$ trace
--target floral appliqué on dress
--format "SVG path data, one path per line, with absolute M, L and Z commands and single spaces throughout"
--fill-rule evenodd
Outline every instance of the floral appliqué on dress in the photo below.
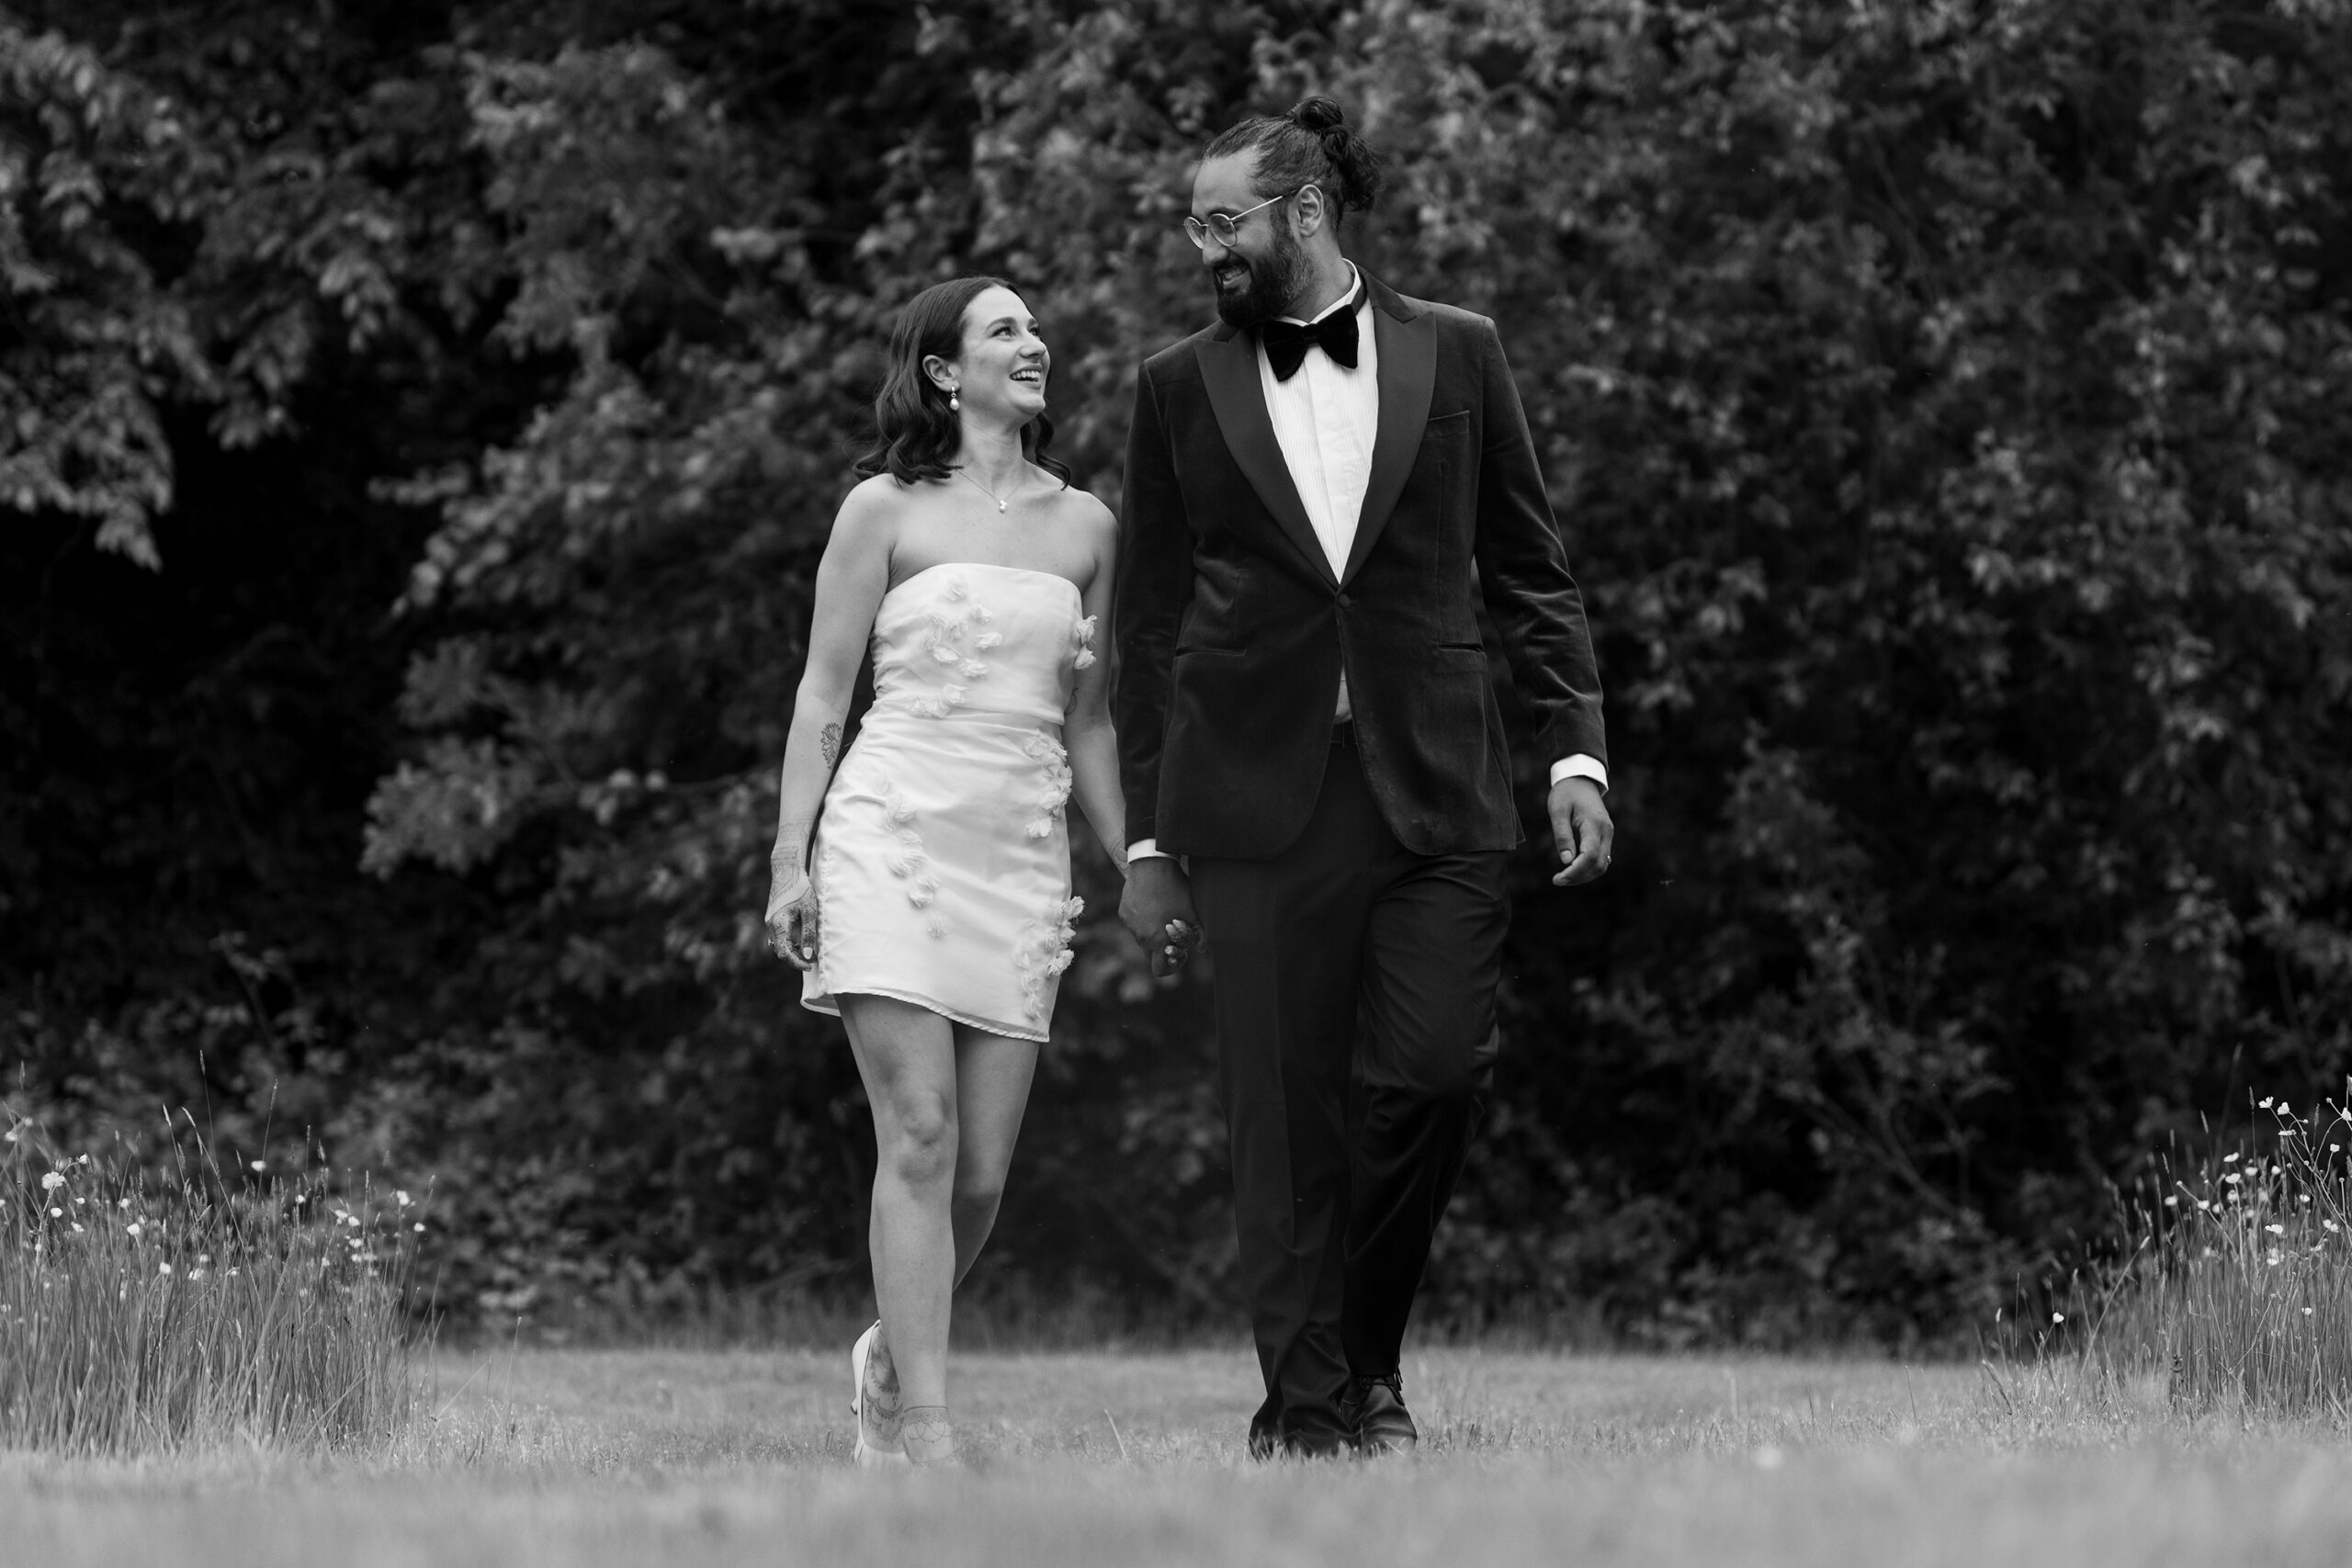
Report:
M 989 673 L 989 665 L 973 656 L 973 652 L 989 650 L 1002 643 L 1001 634 L 987 629 L 996 617 L 972 595 L 963 578 L 956 577 L 945 582 L 942 599 L 923 612 L 930 626 L 921 645 L 936 662 L 950 669 L 965 681 L 978 680 Z M 950 682 L 937 698 L 910 697 L 904 705 L 921 716 L 942 718 L 965 700 L 968 687 Z
M 1014 954 L 1015 970 L 1019 976 L 1026 1017 L 1034 1023 L 1043 1024 L 1047 1011 L 1046 987 L 1069 968 L 1074 956 L 1070 947 L 1074 933 L 1074 920 L 1084 911 L 1084 899 L 1076 896 L 1047 906 L 1044 914 L 1024 923 Z
M 1072 633 L 1072 668 L 1078 670 L 1090 669 L 1096 661 L 1096 656 L 1091 647 L 1097 627 L 1097 617 L 1092 615 L 1080 617 L 1074 624 Z
M 931 910 L 939 894 L 938 881 L 929 873 L 929 856 L 914 823 L 915 816 L 895 782 L 885 780 L 881 787 L 891 832 L 899 847 L 884 860 L 886 868 L 895 876 L 908 880 L 906 897 L 916 909 Z M 946 936 L 945 923 L 934 913 L 928 919 L 926 930 L 936 939 Z
M 1065 748 L 1051 736 L 1039 732 L 1027 737 L 1023 743 L 1024 752 L 1041 764 L 1042 785 L 1035 799 L 1035 813 L 1025 824 L 1026 836 L 1042 839 L 1050 835 L 1072 792 L 1073 777 Z

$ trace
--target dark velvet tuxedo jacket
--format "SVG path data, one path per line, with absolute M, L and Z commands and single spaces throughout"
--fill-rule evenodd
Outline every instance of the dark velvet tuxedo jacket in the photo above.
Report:
M 1525 417 L 1492 321 L 1467 311 L 1403 297 L 1367 276 L 1378 351 L 1379 417 L 1369 485 L 1348 561 L 1335 577 L 1284 463 L 1263 397 L 1254 333 L 1219 324 L 1157 354 L 1141 367 L 1125 470 L 1115 621 L 1120 664 L 1115 709 L 1130 842 L 1151 837 L 1169 853 L 1252 859 L 1276 855 L 1301 832 L 1317 798 L 1343 667 L 1363 770 L 1386 824 L 1407 849 L 1426 854 L 1510 849 L 1523 837 L 1511 793 L 1506 742 L 1475 610 L 1483 595 L 1545 763 L 1580 752 L 1606 761 L 1601 698 L 1585 614 L 1545 495 Z

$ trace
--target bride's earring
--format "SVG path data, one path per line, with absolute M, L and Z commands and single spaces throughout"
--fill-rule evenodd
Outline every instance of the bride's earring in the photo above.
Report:
M 952 386 L 949 389 L 949 400 L 951 411 L 960 411 L 960 404 L 959 389 Z

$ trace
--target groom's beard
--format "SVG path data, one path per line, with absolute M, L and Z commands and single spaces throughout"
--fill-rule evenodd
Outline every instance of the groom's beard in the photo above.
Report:
M 1218 315 L 1227 324 L 1238 329 L 1250 329 L 1288 313 L 1311 279 L 1311 265 L 1302 244 L 1285 230 L 1278 230 L 1269 254 L 1251 262 L 1230 253 L 1212 274 Z M 1238 274 L 1240 281 L 1231 287 L 1219 280 L 1227 274 Z

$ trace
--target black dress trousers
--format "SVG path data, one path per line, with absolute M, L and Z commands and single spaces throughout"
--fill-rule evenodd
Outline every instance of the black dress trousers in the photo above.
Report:
M 1213 954 L 1223 1107 L 1228 1124 L 1241 1264 L 1268 1396 L 1251 1422 L 1252 1450 L 1329 1450 L 1347 1440 L 1340 1401 L 1350 1376 L 1380 1377 L 1397 1370 L 1404 1330 L 1431 1243 L 1484 1109 L 1498 1046 L 1493 1002 L 1510 914 L 1502 852 L 1419 855 L 1404 849 L 1381 818 L 1347 726 L 1336 730 L 1315 808 L 1300 838 L 1268 860 L 1191 858 L 1190 883 Z

